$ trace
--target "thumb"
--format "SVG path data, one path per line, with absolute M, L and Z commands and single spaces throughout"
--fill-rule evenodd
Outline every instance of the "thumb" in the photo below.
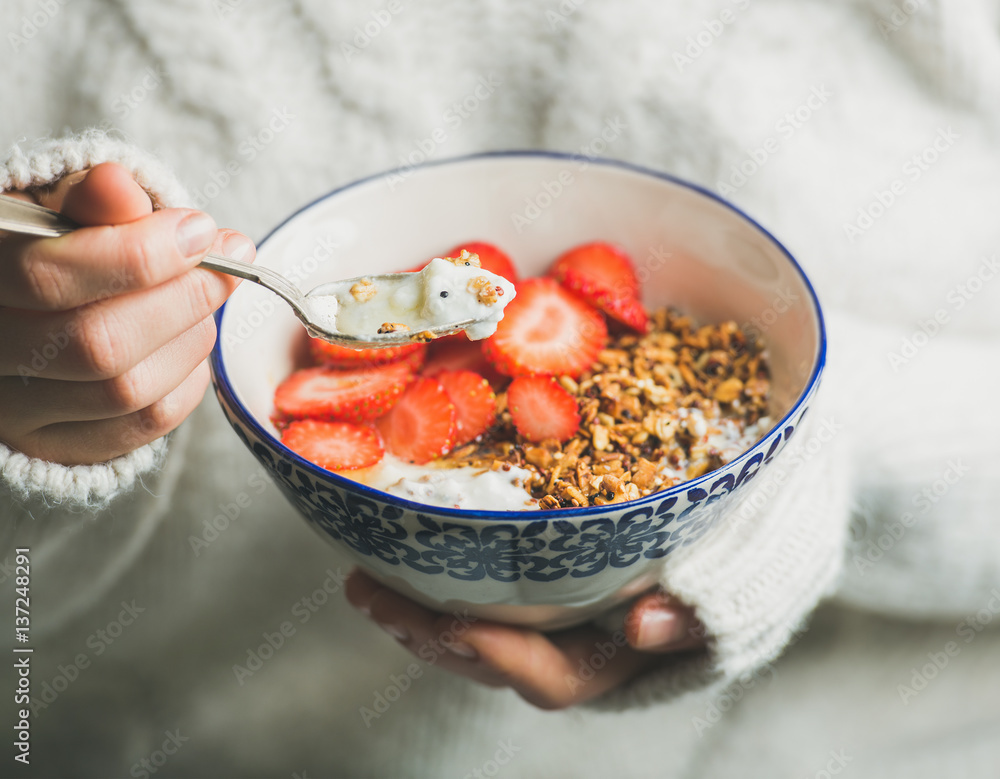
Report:
M 642 596 L 635 601 L 626 617 L 624 627 L 627 641 L 635 649 L 651 652 L 677 651 L 699 647 L 705 643 L 704 629 L 695 617 L 693 609 L 683 604 L 675 598 L 661 591 L 657 591 Z
M 81 225 L 116 225 L 134 221 L 152 213 L 152 204 L 148 195 L 135 181 L 127 169 L 116 163 L 101 163 L 93 168 L 66 176 L 49 189 L 37 193 L 39 202 L 46 207 L 59 211 Z

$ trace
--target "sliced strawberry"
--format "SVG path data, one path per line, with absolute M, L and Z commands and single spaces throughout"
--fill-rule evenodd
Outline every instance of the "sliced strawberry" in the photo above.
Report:
M 559 257 L 550 268 L 548 274 L 562 283 L 568 270 L 572 269 L 588 281 L 607 291 L 616 299 L 637 298 L 639 291 L 639 283 L 633 262 L 623 249 L 605 242 L 594 242 L 572 248 Z
M 516 429 L 527 440 L 537 442 L 549 439 L 565 441 L 574 436 L 579 429 L 580 415 L 576 398 L 549 376 L 520 376 L 513 380 L 507 390 L 507 406 Z
M 426 351 L 426 344 L 416 343 L 380 348 L 355 349 L 330 343 L 318 338 L 310 338 L 309 343 L 311 356 L 317 364 L 338 368 L 353 368 L 395 362 L 411 355 Z
M 463 249 L 478 255 L 483 269 L 503 277 L 516 286 L 519 281 L 518 274 L 511 260 L 507 254 L 492 244 L 481 242 L 468 242 L 459 245 L 450 250 L 445 256 L 450 257 L 457 257 Z
M 507 307 L 495 334 L 484 343 L 484 353 L 498 370 L 508 375 L 561 375 L 578 376 L 590 367 L 607 338 L 607 326 L 601 314 L 561 287 L 554 279 L 534 278 L 522 282 L 516 298 Z
M 371 426 L 340 422 L 331 422 L 309 419 L 292 422 L 282 434 L 282 443 L 306 459 L 328 470 L 339 471 L 369 467 L 378 463 L 384 456 L 383 444 L 376 430 Z
M 442 371 L 436 377 L 446 392 L 456 410 L 456 430 L 453 446 L 456 447 L 478 438 L 493 424 L 496 414 L 496 398 L 487 379 L 480 375 L 471 371 Z
M 396 403 L 414 376 L 414 367 L 407 359 L 399 362 L 353 370 L 339 370 L 322 367 L 309 368 L 297 371 L 287 378 L 275 391 L 274 403 L 280 418 L 289 419 L 313 418 L 350 422 L 364 422 L 382 415 Z
M 650 318 L 639 299 L 628 295 L 618 295 L 570 266 L 564 270 L 561 282 L 562 286 L 589 304 L 603 311 L 613 319 L 640 333 L 647 333 Z
M 418 378 L 409 388 L 387 414 L 378 419 L 375 423 L 389 451 L 400 459 L 419 464 L 425 463 L 449 451 L 453 446 L 456 429 L 456 416 L 455 407 L 444 388 L 436 379 Z
M 506 377 L 496 371 L 484 355 L 481 342 L 470 341 L 463 333 L 430 342 L 427 354 L 427 359 L 421 372 L 423 376 L 434 377 L 444 371 L 472 371 L 487 379 L 494 388 L 501 386 L 505 383 Z

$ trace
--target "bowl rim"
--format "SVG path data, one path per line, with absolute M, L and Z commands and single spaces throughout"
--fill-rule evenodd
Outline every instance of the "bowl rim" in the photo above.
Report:
M 320 203 L 356 187 L 406 171 L 408 175 L 421 169 L 495 158 L 534 158 L 576 161 L 624 170 L 666 181 L 704 196 L 733 212 L 761 233 L 784 255 L 803 282 L 817 318 L 819 341 L 812 372 L 805 386 L 792 406 L 781 419 L 773 424 L 759 441 L 724 466 L 729 468 L 747 460 L 761 442 L 786 425 L 816 388 L 826 363 L 827 345 L 826 329 L 821 305 L 811 282 L 795 258 L 775 236 L 737 206 L 710 190 L 671 174 L 622 160 L 564 152 L 532 149 L 506 149 L 428 160 L 415 165 L 406 165 L 369 175 L 336 188 L 308 202 L 290 214 L 270 230 L 257 245 L 262 246 L 289 222 Z M 243 423 L 285 455 L 298 467 L 321 479 L 331 479 L 342 488 L 360 493 L 363 497 L 395 505 L 411 511 L 469 520 L 495 519 L 510 522 L 530 522 L 544 520 L 596 518 L 614 511 L 629 510 L 661 503 L 665 499 L 677 496 L 714 478 L 719 469 L 635 500 L 601 506 L 539 510 L 466 509 L 438 506 L 402 498 L 324 469 L 295 453 L 258 422 L 236 395 L 222 359 L 222 327 L 227 301 L 215 313 L 218 336 L 211 353 L 210 366 L 214 384 Z

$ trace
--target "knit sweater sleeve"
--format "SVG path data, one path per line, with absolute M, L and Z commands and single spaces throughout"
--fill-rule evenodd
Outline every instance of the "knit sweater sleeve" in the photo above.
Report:
M 161 467 L 167 446 L 165 436 L 108 462 L 92 465 L 66 466 L 27 456 L 0 442 L 0 487 L 27 509 L 59 505 L 72 509 L 100 509 L 119 496 L 131 490 L 143 476 Z M 65 138 L 44 140 L 29 146 L 15 145 L 0 163 L 0 191 L 22 190 L 51 184 L 64 176 L 112 160 L 126 167 L 149 195 L 157 208 L 188 205 L 189 198 L 173 174 L 159 161 L 130 144 L 105 132 L 93 130 Z
M 691 690 L 709 688 L 718 692 L 751 685 L 807 625 L 810 612 L 825 597 L 836 597 L 841 603 L 897 617 L 930 618 L 974 613 L 1000 594 L 1000 531 L 995 510 L 1000 491 L 994 475 L 1000 471 L 1000 411 L 990 398 L 999 378 L 995 343 L 940 335 L 935 342 L 897 362 L 902 341 L 898 331 L 836 313 L 829 318 L 830 358 L 819 398 L 809 413 L 811 428 L 795 439 L 798 448 L 762 477 L 712 540 L 663 570 L 661 587 L 693 607 L 705 630 L 707 651 L 665 658 L 661 667 L 598 699 L 592 706 L 614 710 L 657 702 Z

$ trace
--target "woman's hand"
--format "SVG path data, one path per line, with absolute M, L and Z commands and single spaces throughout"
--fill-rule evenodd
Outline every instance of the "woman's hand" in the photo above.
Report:
M 650 593 L 637 599 L 629 611 L 623 632 L 612 634 L 587 626 L 549 634 L 457 615 L 434 612 L 381 585 L 357 569 L 347 579 L 346 599 L 398 640 L 406 648 L 420 658 L 491 687 L 511 687 L 528 702 L 542 709 L 561 709 L 601 695 L 645 671 L 667 662 L 672 654 L 704 648 L 704 632 L 690 609 L 663 593 Z
M 0 441 L 30 456 L 69 465 L 102 462 L 131 451 L 175 429 L 200 402 L 210 379 L 206 359 L 215 341 L 216 331 L 212 315 L 239 283 L 231 277 L 194 268 L 211 248 L 237 259 L 252 260 L 255 251 L 251 240 L 236 232 L 218 229 L 210 216 L 190 209 L 153 210 L 150 199 L 123 167 L 108 163 L 63 178 L 51 188 L 17 196 L 59 210 L 86 228 L 58 238 L 37 238 L 0 232 L 0 426 Z

